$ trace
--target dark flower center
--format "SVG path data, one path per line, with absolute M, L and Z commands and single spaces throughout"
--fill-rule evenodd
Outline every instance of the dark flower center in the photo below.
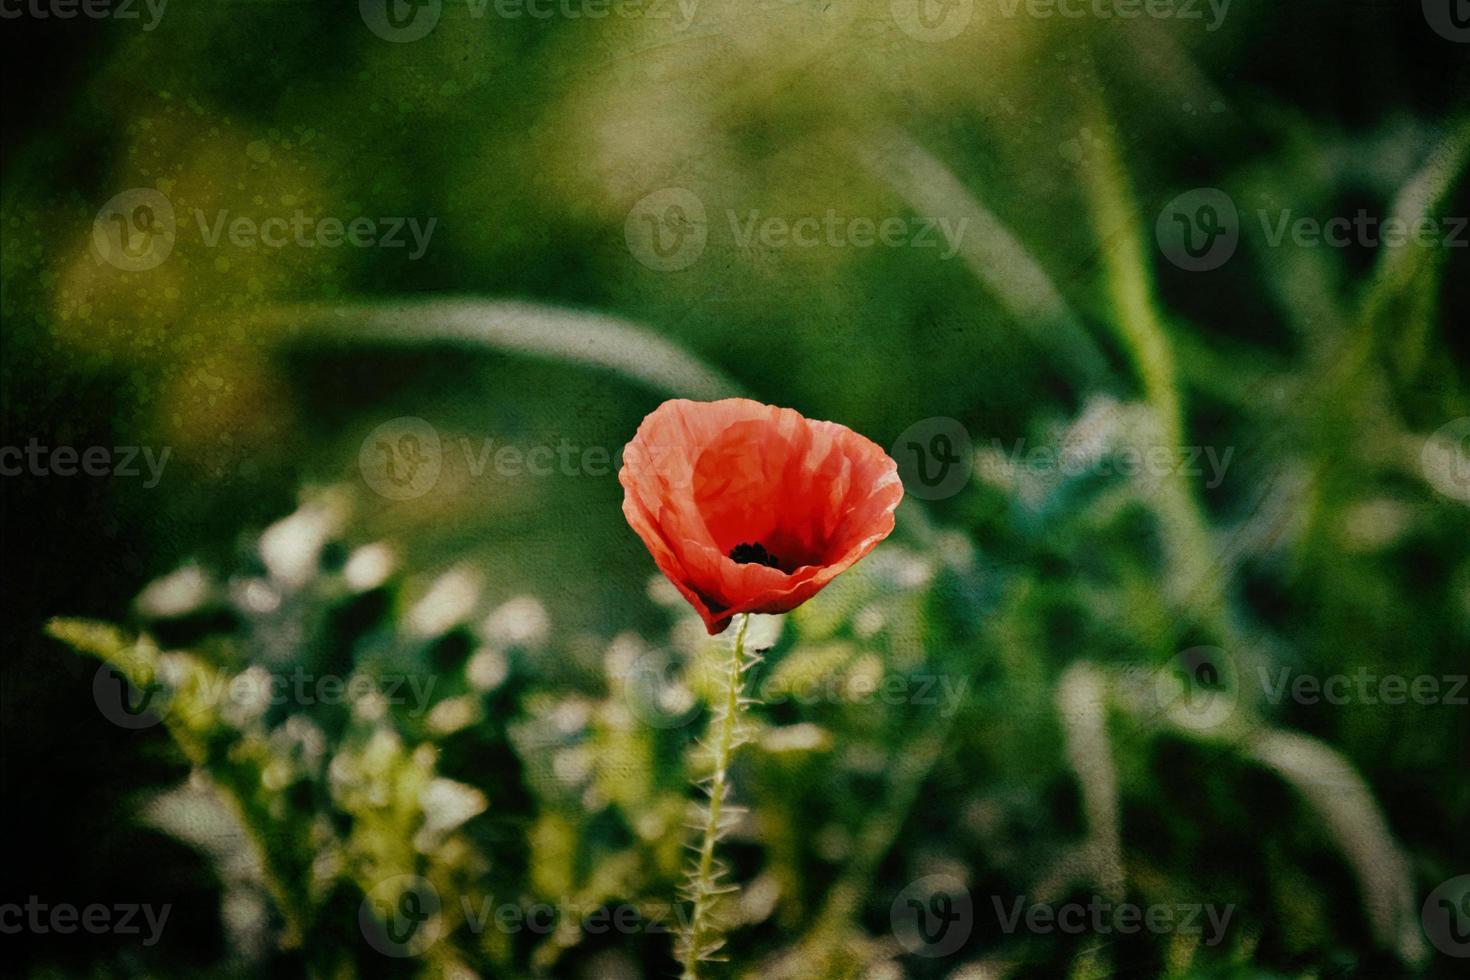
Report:
M 770 554 L 761 543 L 740 543 L 730 551 L 729 557 L 737 563 L 742 564 L 754 563 L 774 568 L 780 568 L 779 559 L 774 555 Z

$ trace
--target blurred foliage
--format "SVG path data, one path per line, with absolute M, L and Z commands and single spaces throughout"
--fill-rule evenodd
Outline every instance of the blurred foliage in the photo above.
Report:
M 396 45 L 371 34 L 354 4 L 175 3 L 152 32 L 124 23 L 6 22 L 28 96 L 7 107 L 0 231 L 5 445 L 168 445 L 174 455 L 160 484 L 5 477 L 5 547 L 25 570 L 6 585 L 5 786 L 15 894 L 176 903 L 178 915 L 157 948 L 23 936 L 19 962 L 35 976 L 670 976 L 689 804 L 721 646 L 672 598 L 622 519 L 612 470 L 546 477 L 474 468 L 481 444 L 618 448 L 662 396 L 733 389 L 847 424 L 887 446 L 923 418 L 957 418 L 976 439 L 975 477 L 952 499 L 904 502 L 895 538 L 790 617 L 756 621 L 756 737 L 736 761 L 734 800 L 749 809 L 722 851 L 733 866 L 728 975 L 815 978 L 1451 975 L 1419 930 L 1423 897 L 1467 867 L 1466 711 L 1449 705 L 1271 703 L 1258 675 L 1463 675 L 1470 650 L 1470 511 L 1445 423 L 1470 415 L 1470 249 L 1269 248 L 1255 213 L 1466 215 L 1470 58 L 1426 28 L 1417 5 L 1236 4 L 1216 32 L 1188 22 L 1009 18 L 980 3 L 970 30 L 939 44 L 900 31 L 887 2 L 699 1 L 692 18 L 478 19 L 453 2 L 427 38 Z M 1223 943 L 1184 934 L 1007 933 L 989 899 L 1085 903 L 1096 895 L 1143 904 L 1233 904 Z M 195 217 L 292 215 L 435 218 L 428 250 L 207 247 Z M 726 215 L 822 216 L 969 219 L 953 258 L 922 248 L 775 248 L 739 241 Z M 1224 188 L 1242 210 L 1239 254 L 1207 275 L 1176 268 L 1153 245 L 1154 220 L 1164 203 L 1198 185 Z M 109 197 L 138 186 L 164 192 L 180 216 L 179 242 L 158 269 L 126 273 L 92 251 L 93 219 Z M 430 419 L 446 447 L 439 484 L 413 501 L 377 496 L 358 474 L 363 437 L 403 415 Z M 670 186 L 694 192 L 711 216 L 705 254 L 680 273 L 651 270 L 627 248 L 624 221 L 643 196 Z M 961 951 L 925 958 L 905 948 L 891 912 L 908 886 L 936 874 L 959 880 L 974 898 L 975 930 Z M 1223 481 L 1028 467 L 1005 453 L 1017 441 L 1092 462 L 1158 446 L 1233 450 Z M 1217 649 L 1231 717 L 1205 730 L 1161 706 L 1157 690 L 1183 650 Z M 439 906 L 427 947 L 396 942 L 382 910 Z M 67 649 L 102 658 L 135 688 L 122 722 L 98 715 L 114 685 Z M 342 681 L 334 696 L 261 697 L 303 677 Z M 555 909 L 547 928 L 497 926 L 493 910 Z M 597 928 L 596 910 L 636 912 L 632 928 Z M 866 696 L 886 683 L 935 700 Z

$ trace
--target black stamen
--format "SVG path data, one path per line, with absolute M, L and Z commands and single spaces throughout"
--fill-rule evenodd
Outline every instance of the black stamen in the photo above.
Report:
M 755 563 L 774 568 L 780 568 L 779 558 L 767 552 L 763 544 L 757 543 L 742 543 L 733 548 L 729 555 L 732 560 L 741 564 Z

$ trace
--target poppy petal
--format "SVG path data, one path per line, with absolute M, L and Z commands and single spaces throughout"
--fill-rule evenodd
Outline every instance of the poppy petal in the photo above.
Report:
M 837 423 L 808 420 L 794 411 L 739 398 L 703 403 L 679 399 L 664 403 L 646 418 L 627 447 L 619 477 L 625 491 L 623 512 L 659 567 L 696 610 L 711 634 L 721 631 L 741 612 L 785 612 L 807 600 L 891 533 L 902 492 L 894 463 L 877 445 Z

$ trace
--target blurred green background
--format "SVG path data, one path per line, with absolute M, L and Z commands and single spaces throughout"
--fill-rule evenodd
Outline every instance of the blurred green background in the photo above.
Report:
M 1470 46 L 1451 3 L 1014 4 L 1008 0 L 652 0 L 636 4 L 234 0 L 115 5 L 67 18 L 65 0 L 6 1 L 2 247 L 5 635 L 1 763 L 6 847 L 0 954 L 24 976 L 670 977 L 695 746 L 714 694 L 703 668 L 725 650 L 663 586 L 621 514 L 615 454 L 662 399 L 741 393 L 848 425 L 893 451 L 909 489 L 893 539 L 797 613 L 751 626 L 767 658 L 755 677 L 757 736 L 734 767 L 734 800 L 749 810 L 722 847 L 742 891 L 727 904 L 729 978 L 1280 977 L 1451 975 L 1470 950 L 1466 674 L 1470 641 L 1470 202 Z M 1229 910 L 1226 928 L 1066 928 L 1007 917 L 1021 907 Z M 31 922 L 31 898 L 48 906 L 169 907 L 158 936 Z M 1391 247 L 1380 224 L 1393 216 L 1430 234 Z M 933 486 L 915 448 L 956 457 Z

